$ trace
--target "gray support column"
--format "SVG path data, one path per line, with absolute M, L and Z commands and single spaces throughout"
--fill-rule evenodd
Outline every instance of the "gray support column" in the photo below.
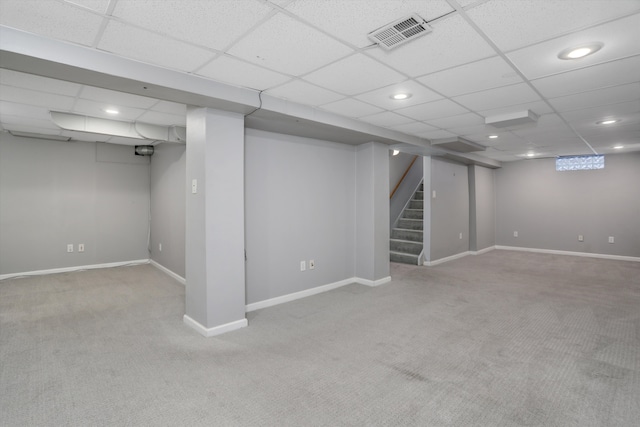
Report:
M 376 286 L 390 281 L 389 240 L 390 236 L 389 225 L 389 171 L 388 146 L 380 143 L 371 142 L 357 147 L 356 152 L 356 266 L 356 276 L 360 283 L 371 286 Z
M 186 170 L 187 179 L 186 222 L 186 297 L 184 322 L 205 336 L 212 336 L 247 326 L 245 314 L 244 216 L 244 117 L 240 114 L 225 112 L 207 108 L 189 107 L 187 113 Z
M 477 165 L 468 165 L 469 196 L 469 250 L 473 252 L 478 251 L 477 232 L 477 197 L 476 193 L 477 189 L 476 182 Z

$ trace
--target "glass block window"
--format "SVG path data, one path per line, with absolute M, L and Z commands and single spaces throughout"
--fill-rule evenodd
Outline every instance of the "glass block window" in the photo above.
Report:
M 583 155 L 581 156 L 561 156 L 556 159 L 556 171 L 562 171 L 590 170 L 599 169 L 604 169 L 604 155 Z

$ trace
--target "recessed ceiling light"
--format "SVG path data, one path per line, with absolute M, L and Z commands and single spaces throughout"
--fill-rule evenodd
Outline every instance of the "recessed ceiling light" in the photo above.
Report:
M 625 147 L 622 145 L 617 145 L 612 148 L 616 149 L 622 149 Z
M 600 50 L 604 45 L 600 42 L 594 42 L 586 44 L 572 47 L 563 50 L 558 54 L 558 58 L 564 60 L 568 60 L 579 59 L 592 54 Z
M 404 100 L 409 98 L 413 95 L 409 93 L 396 93 L 398 94 L 391 95 L 391 98 L 395 100 Z
M 606 119 L 608 120 L 603 120 L 596 122 L 596 124 L 601 125 L 607 125 L 616 123 L 620 120 L 614 119 Z
M 529 152 L 531 153 L 527 153 L 526 156 L 529 157 L 534 157 L 535 155 L 535 153 Z
M 393 150 L 392 155 L 395 156 L 399 154 L 399 150 Z
M 108 114 L 115 115 L 119 114 L 119 111 L 115 109 L 111 108 L 108 108 L 103 110 Z
M 489 135 L 488 138 L 493 139 L 499 138 L 498 137 L 498 135 Z

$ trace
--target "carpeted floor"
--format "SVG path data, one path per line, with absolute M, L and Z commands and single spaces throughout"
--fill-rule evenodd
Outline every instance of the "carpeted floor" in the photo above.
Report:
M 206 340 L 183 324 L 184 288 L 150 265 L 126 267 L 0 281 L 0 426 L 526 426 L 638 426 L 640 418 L 640 263 L 504 251 L 494 251 L 429 268 L 392 264 L 392 283 L 375 288 L 352 284 L 330 292 L 248 314 L 250 327 Z

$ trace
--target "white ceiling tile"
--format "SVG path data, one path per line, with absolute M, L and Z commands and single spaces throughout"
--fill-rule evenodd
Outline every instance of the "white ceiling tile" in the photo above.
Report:
M 430 140 L 437 139 L 455 137 L 456 135 L 450 132 L 442 130 L 438 130 L 436 131 L 431 131 L 419 134 L 417 135 L 419 136 Z
M 112 20 L 110 20 L 97 47 L 103 50 L 127 57 L 172 69 L 190 72 L 211 59 L 215 54 L 209 51 L 181 42 L 174 40 Z
M 2 0 L 0 8 L 0 24 L 26 31 L 54 39 L 59 39 L 89 46 L 92 44 L 99 31 L 103 18 L 100 16 L 65 3 L 52 0 L 27 1 L 23 0 Z
M 423 75 L 495 55 L 495 52 L 488 43 L 483 40 L 461 16 L 453 16 L 434 23 L 432 32 L 411 42 L 389 51 L 378 48 L 367 50 L 367 53 L 375 57 L 384 63 L 400 71 L 413 76 Z
M 509 50 L 551 38 L 617 17 L 625 16 L 640 9 L 640 3 L 636 0 L 516 0 L 493 0 L 473 8 L 467 12 L 469 17 L 502 49 Z
M 289 5 L 286 9 L 333 35 L 347 42 L 360 48 L 370 45 L 372 41 L 368 39 L 367 34 L 387 24 L 415 13 L 429 21 L 454 10 L 445 0 L 431 0 L 427 2 L 423 0 L 377 0 L 373 2 L 369 0 L 322 0 L 298 0 Z
M 100 13 L 105 13 L 109 4 L 109 0 L 64 0 L 69 3 L 81 6 L 82 7 L 94 10 Z
M 549 98 L 553 98 L 603 88 L 636 82 L 640 80 L 640 56 L 636 56 L 630 58 L 568 72 L 536 80 L 532 82 L 537 89 L 545 96 Z
M 289 75 L 300 75 L 313 70 L 329 62 L 334 61 L 353 52 L 349 47 L 310 27 L 283 14 L 277 14 L 244 37 L 227 52 L 246 60 Z
M 455 134 L 462 136 L 472 136 L 477 139 L 483 140 L 486 139 L 489 141 L 494 141 L 493 139 L 489 139 L 488 136 L 498 134 L 496 128 L 486 125 L 483 124 L 479 125 L 465 126 L 455 127 L 451 127 L 444 129 Z
M 2 95 L 2 100 L 5 101 L 30 105 L 50 109 L 54 109 L 58 108 L 64 110 L 68 110 L 72 108 L 74 102 L 74 98 L 66 96 L 30 90 L 28 89 L 2 85 L 0 88 L 0 92 Z
M 467 113 L 467 109 L 447 99 L 441 100 L 396 110 L 397 113 L 417 120 L 422 121 Z
M 4 96 L 2 96 L 2 101 L 0 101 L 0 118 L 6 115 L 11 116 L 17 116 L 31 118 L 40 121 L 49 121 L 51 120 L 49 108 L 6 101 Z
M 186 126 L 186 116 L 159 112 L 155 111 L 147 111 L 138 117 L 137 121 L 145 123 L 156 124 L 158 125 L 169 126 L 173 125 L 178 126 Z
M 75 114 L 83 115 L 121 121 L 134 121 L 146 110 L 137 108 L 118 106 L 119 114 L 113 115 L 106 113 L 105 109 L 112 106 L 99 101 L 95 101 L 83 99 L 78 99 L 75 104 L 72 111 Z
M 527 78 L 533 79 L 609 61 L 617 59 L 640 54 L 640 13 L 632 16 L 555 39 L 512 52 L 507 55 Z M 558 53 L 567 48 L 581 45 L 595 41 L 604 43 L 602 49 L 591 55 L 575 60 L 563 60 L 558 58 Z
M 3 128 L 9 131 L 24 132 L 40 134 L 49 135 L 60 135 L 61 131 L 59 128 L 55 129 L 48 127 L 39 127 L 37 123 L 24 124 L 22 123 L 4 123 L 3 121 L 2 126 Z
M 398 125 L 405 124 L 413 122 L 413 119 L 408 118 L 389 111 L 384 111 L 386 112 L 379 113 L 364 117 L 361 117 L 359 120 L 365 121 L 379 126 L 386 127 L 390 127 Z
M 77 95 L 81 87 L 79 84 L 53 79 L 6 69 L 0 69 L 0 84 L 24 88 L 37 91 L 69 96 L 73 97 Z
M 508 113 L 520 111 L 530 110 L 539 116 L 545 114 L 552 113 L 553 109 L 544 101 L 535 101 L 526 103 L 514 105 L 510 106 L 477 111 L 483 116 L 486 117 Z
M 497 161 L 505 161 L 503 162 L 519 160 L 517 157 L 507 153 L 493 149 L 492 150 L 491 148 L 481 154 L 484 156 Z
M 332 89 L 346 95 L 353 95 L 373 90 L 399 82 L 406 79 L 403 75 L 376 61 L 361 54 L 356 54 L 341 60 L 318 70 L 304 77 L 307 80 L 320 86 Z
M 472 110 L 485 110 L 498 108 L 521 104 L 529 102 L 539 101 L 541 100 L 537 93 L 524 83 L 520 83 L 514 85 L 501 87 L 465 95 L 457 96 L 452 99 L 456 101 Z
M 157 99 L 130 94 L 91 86 L 84 86 L 79 96 L 80 99 L 95 100 L 105 103 L 105 106 L 118 107 L 131 107 L 145 109 L 150 107 L 157 103 Z
M 484 118 L 474 113 L 465 113 L 465 114 L 453 116 L 437 119 L 431 119 L 426 122 L 431 125 L 440 128 L 447 129 L 457 127 L 469 126 L 476 125 L 484 125 Z
M 239 37 L 272 12 L 272 8 L 261 2 L 250 0 L 236 1 L 224 0 L 208 1 L 157 0 L 119 0 L 116 4 L 113 15 L 126 21 L 148 29 L 168 34 L 178 39 L 214 49 L 221 50 L 227 47 Z
M 635 115 L 640 112 L 640 100 L 630 102 L 601 106 L 578 110 L 563 112 L 562 116 L 570 123 L 588 121 L 594 122 L 611 118 L 616 118 L 618 119 L 624 116 Z
M 440 92 L 449 97 L 453 96 L 460 95 L 522 82 L 522 80 L 506 61 L 499 57 L 493 57 L 432 74 L 418 78 L 418 81 L 430 87 L 435 88 Z
M 548 99 L 557 111 L 561 112 L 592 107 L 629 101 L 640 99 L 640 83 L 630 83 L 632 84 L 623 85 L 602 89 L 561 97 Z
M 391 110 L 406 107 L 436 100 L 444 98 L 429 89 L 414 81 L 409 80 L 404 82 L 399 83 L 372 91 L 356 96 L 356 98 L 385 109 Z M 413 95 L 409 99 L 397 100 L 391 98 L 391 94 L 406 93 Z
M 283 83 L 291 79 L 291 77 L 273 71 L 267 70 L 256 65 L 235 59 L 226 55 L 224 55 L 215 59 L 204 67 L 197 71 L 197 74 L 214 79 L 218 81 L 238 86 L 259 90 L 263 90 Z
M 354 99 L 349 98 L 326 104 L 320 107 L 329 111 L 349 117 L 359 117 L 366 116 L 384 111 L 376 107 Z
M 414 135 L 423 134 L 427 132 L 437 131 L 437 128 L 421 122 L 413 122 L 411 123 L 394 126 L 391 128 L 394 130 L 405 133 Z
M 2 114 L 4 115 L 0 115 L 0 120 L 3 125 L 8 124 L 14 125 L 31 126 L 43 129 L 60 130 L 60 128 L 53 123 L 50 119 L 44 120 L 40 120 L 27 116 L 16 116 L 6 115 Z
M 300 103 L 305 105 L 318 106 L 344 98 L 344 95 L 325 89 L 301 80 L 294 80 L 275 88 L 267 90 L 266 93 L 277 97 Z
M 184 104 L 176 103 L 168 101 L 160 101 L 152 107 L 151 110 L 157 112 L 186 116 L 186 105 Z

